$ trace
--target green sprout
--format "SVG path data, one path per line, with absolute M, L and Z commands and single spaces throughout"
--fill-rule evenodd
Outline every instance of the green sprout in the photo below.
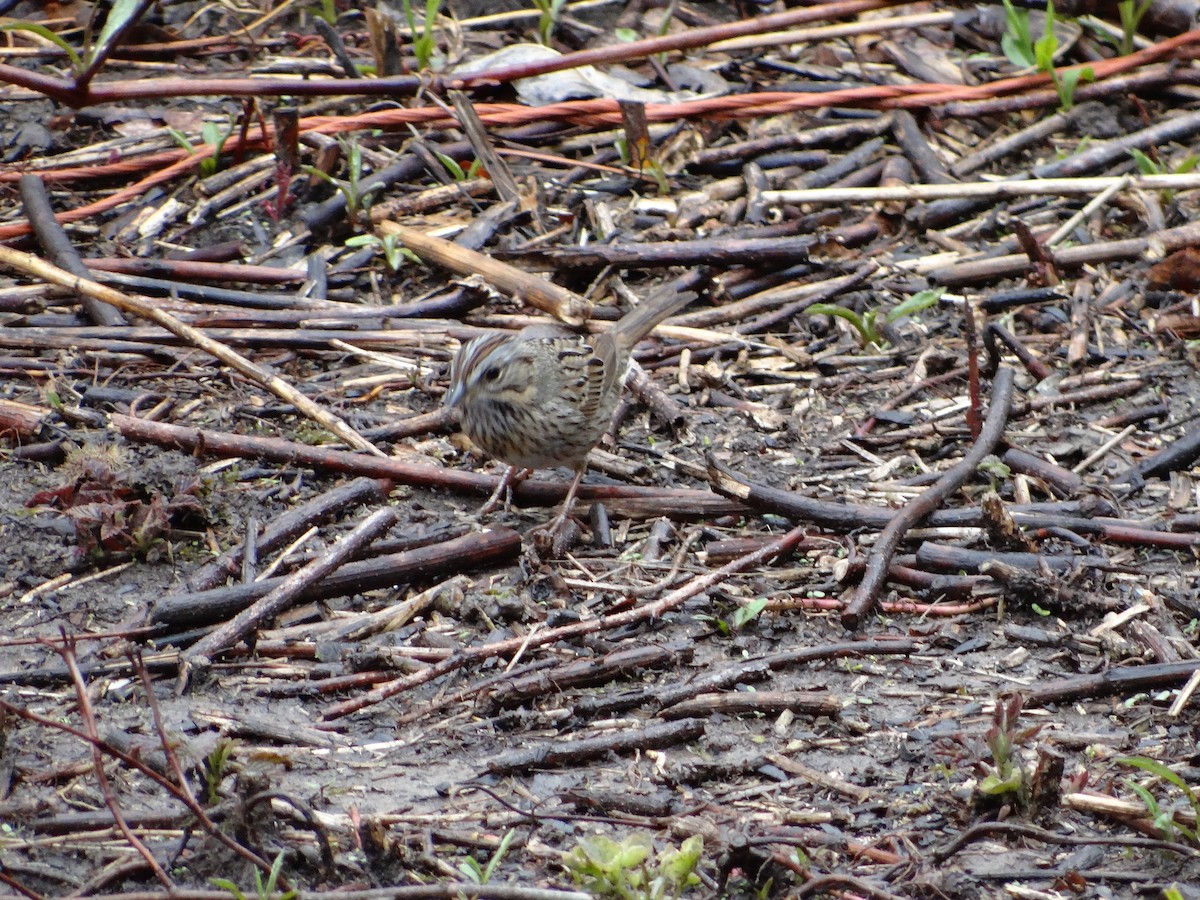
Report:
M 533 0 L 534 7 L 539 13 L 538 29 L 540 42 L 546 46 L 550 46 L 553 33 L 557 26 L 561 11 L 567 0 Z
M 1042 36 L 1034 41 L 1030 27 L 1028 11 L 1015 8 L 1010 0 L 1003 0 L 1006 16 L 1006 31 L 1001 40 L 1001 47 L 1006 57 L 1015 65 L 1021 68 L 1032 68 L 1051 77 L 1062 109 L 1067 112 L 1074 107 L 1074 93 L 1080 81 L 1090 82 L 1095 79 L 1094 71 L 1089 67 L 1060 71 L 1054 67 L 1054 58 L 1060 46 L 1054 29 L 1057 19 L 1053 3 L 1048 3 L 1045 15 L 1045 26 Z
M 858 333 L 861 347 L 882 348 L 886 343 L 879 326 L 879 308 L 871 309 L 862 314 L 836 304 L 817 303 L 810 306 L 805 310 L 808 314 L 816 315 L 821 314 L 842 318 L 850 323 Z M 945 290 L 941 288 L 920 291 L 887 312 L 883 318 L 883 322 L 889 325 L 903 318 L 911 316 L 936 304 Z
M 335 25 L 337 20 L 337 12 L 335 4 L 335 0 L 320 0 L 317 4 L 308 7 L 308 10 L 314 15 L 322 19 L 330 25 Z
M 411 250 L 401 245 L 397 235 L 389 234 L 381 236 L 373 234 L 364 234 L 350 237 L 343 243 L 349 248 L 374 247 L 382 253 L 386 263 L 392 272 L 397 272 L 407 262 L 419 263 L 421 259 Z
M 739 631 L 752 622 L 756 620 L 765 608 L 768 602 L 766 597 L 761 597 L 753 600 L 743 605 L 739 605 L 730 620 L 730 625 L 735 631 Z
M 461 164 L 449 156 L 434 149 L 434 155 L 447 171 L 455 182 L 463 182 L 476 177 L 483 167 L 480 159 L 473 159 L 466 171 L 462 168 Z
M 403 0 L 403 8 L 411 36 L 414 55 L 420 70 L 430 69 L 436 44 L 433 28 L 441 6 L 441 0 L 426 0 L 425 12 L 420 33 L 418 33 L 413 6 L 413 0 Z
M 615 898 L 622 900 L 662 900 L 680 897 L 686 889 L 701 882 L 695 873 L 703 848 L 703 840 L 698 834 L 688 838 L 677 848 L 669 848 L 654 856 L 650 836 L 638 832 L 619 842 L 603 836 L 582 837 L 574 849 L 563 855 L 563 863 L 579 886 L 596 897 Z
M 361 149 L 356 139 L 352 138 L 348 140 L 338 137 L 338 142 L 347 161 L 347 178 L 337 178 L 311 165 L 302 166 L 303 171 L 322 179 L 337 189 L 346 200 L 348 217 L 354 222 L 358 220 L 360 214 L 368 211 L 377 193 L 382 189 L 382 185 L 363 186 L 363 163 Z
M 298 895 L 297 891 L 291 889 L 276 896 L 276 887 L 282 867 L 284 854 L 282 850 L 276 857 L 272 864 L 270 872 L 265 882 L 260 871 L 256 869 L 254 873 L 255 879 L 255 900 L 294 900 Z M 220 878 L 213 878 L 212 883 L 217 887 L 228 891 L 235 900 L 248 900 L 247 896 L 238 886 L 228 879 Z
M 1190 154 L 1177 164 L 1172 166 L 1161 162 L 1153 150 L 1154 156 L 1149 155 L 1136 148 L 1130 148 L 1129 153 L 1133 158 L 1138 169 L 1143 175 L 1185 174 L 1195 169 L 1200 162 L 1200 157 Z M 1164 189 L 1160 193 L 1166 202 L 1170 203 L 1176 194 L 1174 190 Z
M 648 172 L 655 180 L 660 195 L 669 194 L 669 183 L 666 173 L 661 164 L 652 154 L 649 147 L 643 147 L 641 173 L 644 174 Z M 628 167 L 632 165 L 633 156 L 630 149 L 629 141 L 626 137 L 622 136 L 615 139 L 614 145 L 624 166 Z
M 471 881 L 476 884 L 488 884 L 507 852 L 516 834 L 516 830 L 510 830 L 503 838 L 486 866 L 482 866 L 473 856 L 468 857 L 464 862 L 459 865 L 459 870 Z
M 1136 793 L 1146 806 L 1154 825 L 1167 840 L 1177 840 L 1180 834 L 1192 845 L 1199 843 L 1196 831 L 1188 828 L 1179 822 L 1171 810 L 1163 810 L 1150 792 L 1145 788 L 1131 781 L 1127 781 L 1128 786 Z M 1138 756 L 1117 758 L 1116 763 L 1134 767 L 1149 773 L 1179 789 L 1190 805 L 1194 817 L 1200 820 L 1200 798 L 1192 788 L 1176 773 L 1160 762 L 1151 758 Z
M 1121 55 L 1128 55 L 1133 52 L 1133 41 L 1141 21 L 1152 5 L 1152 0 L 1143 0 L 1139 3 L 1135 0 L 1119 0 L 1118 9 L 1122 30 L 1122 37 L 1119 50 Z
M 225 143 L 234 130 L 234 123 L 230 120 L 228 129 L 222 132 L 221 128 L 216 122 L 206 121 L 201 127 L 201 143 L 212 147 L 212 154 L 201 161 L 200 168 L 201 176 L 206 178 L 219 171 L 220 157 L 223 151 Z M 174 140 L 189 153 L 195 153 L 195 147 L 182 132 L 168 125 L 167 131 Z
M 992 759 L 991 764 L 982 764 L 986 775 L 980 781 L 977 789 L 980 794 L 992 798 L 1011 798 L 1020 809 L 1029 806 L 1030 794 L 1029 777 L 1021 762 L 1016 748 L 1026 743 L 1039 731 L 1039 725 L 1018 730 L 1017 723 L 1023 704 L 1019 694 L 1007 699 L 1002 698 L 997 702 L 993 715 L 993 726 L 984 734 Z
M 205 803 L 211 807 L 220 801 L 220 785 L 229 772 L 234 750 L 234 742 L 227 740 L 220 740 L 203 762 L 203 773 L 205 781 Z

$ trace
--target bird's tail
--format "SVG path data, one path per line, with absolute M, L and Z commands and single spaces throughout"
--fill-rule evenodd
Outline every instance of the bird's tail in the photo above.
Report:
M 639 305 L 620 319 L 613 327 L 612 332 L 614 338 L 621 344 L 627 347 L 632 347 L 662 321 L 687 305 L 698 296 L 694 291 L 678 292 L 670 283 L 656 289 Z

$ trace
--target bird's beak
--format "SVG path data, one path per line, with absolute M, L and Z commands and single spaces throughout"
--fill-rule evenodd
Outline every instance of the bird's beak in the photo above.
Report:
M 458 383 L 445 393 L 443 403 L 446 406 L 453 407 L 458 406 L 462 398 L 464 391 L 462 383 Z

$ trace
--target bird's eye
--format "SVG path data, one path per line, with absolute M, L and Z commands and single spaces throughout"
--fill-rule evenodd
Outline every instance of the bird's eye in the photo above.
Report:
M 494 382 L 499 379 L 501 372 L 501 368 L 498 366 L 490 366 L 483 372 L 483 380 L 490 382 Z

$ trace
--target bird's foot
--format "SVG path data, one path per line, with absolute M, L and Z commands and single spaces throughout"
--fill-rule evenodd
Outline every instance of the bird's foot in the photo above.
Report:
M 511 508 L 512 491 L 516 484 L 528 477 L 532 473 L 531 469 L 508 466 L 498 485 L 488 499 L 480 508 L 476 514 L 477 520 L 482 520 L 502 505 L 506 512 Z

